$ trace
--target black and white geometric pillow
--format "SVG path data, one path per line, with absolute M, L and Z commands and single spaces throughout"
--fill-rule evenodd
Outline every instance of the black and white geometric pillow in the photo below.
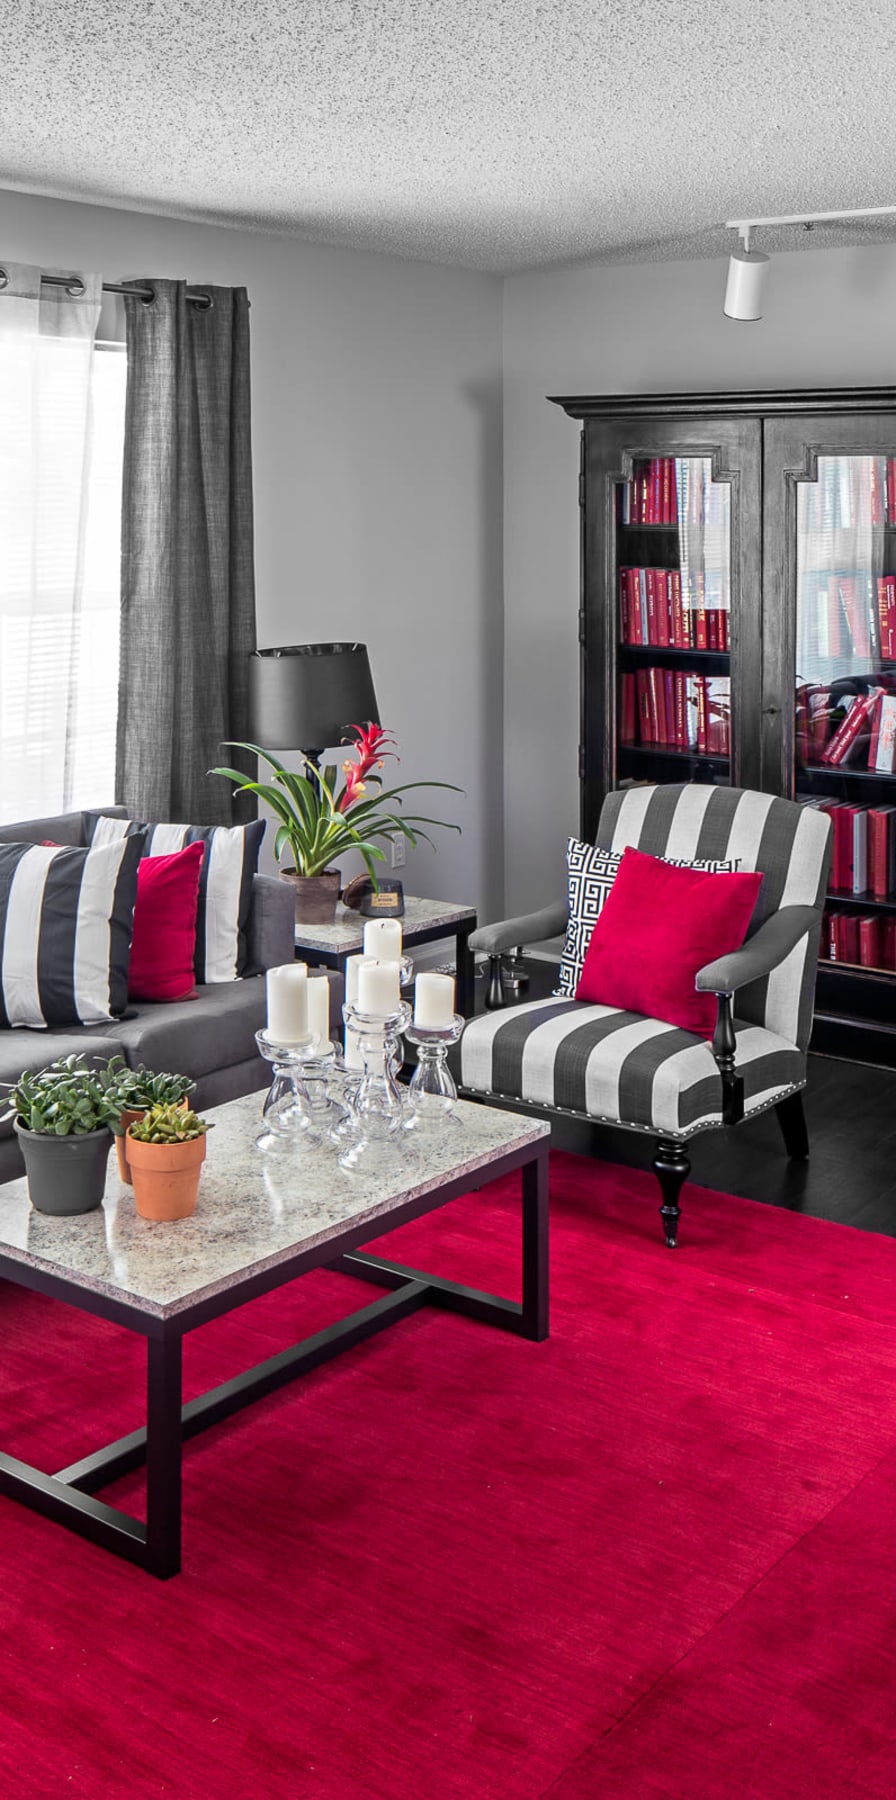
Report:
M 617 875 L 623 852 L 608 852 L 570 837 L 567 850 L 568 886 L 568 923 L 555 994 L 574 998 L 592 932 Z M 716 860 L 691 860 L 669 857 L 660 859 L 675 865 L 710 872 L 736 872 L 740 866 L 740 859 Z
M 266 823 L 262 820 L 235 827 L 197 827 L 179 823 L 152 824 L 88 812 L 85 816 L 85 831 L 93 845 L 114 842 L 134 833 L 144 834 L 146 856 L 169 855 L 198 840 L 205 844 L 198 900 L 194 968 L 197 984 L 226 983 L 243 974 L 248 964 L 246 929 L 251 906 L 252 886 Z
M 138 868 L 143 846 L 141 834 L 114 844 L 87 848 L 28 843 L 0 843 L 0 1026 L 37 1029 L 96 1024 L 121 1015 L 125 1011 Z

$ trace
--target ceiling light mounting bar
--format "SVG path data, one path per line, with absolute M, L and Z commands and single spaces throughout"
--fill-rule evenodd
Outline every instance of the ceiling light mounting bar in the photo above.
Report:
M 896 215 L 896 205 L 853 210 L 855 211 L 805 212 L 783 216 L 728 220 L 724 223 L 727 229 L 735 229 L 742 233 L 753 228 L 781 225 L 801 225 L 818 222 L 878 217 L 889 215 Z

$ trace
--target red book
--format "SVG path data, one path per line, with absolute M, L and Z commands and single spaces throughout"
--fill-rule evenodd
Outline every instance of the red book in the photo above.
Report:
M 661 490 L 660 467 L 659 459 L 651 459 L 649 466 L 647 508 L 645 520 L 650 523 L 658 523 L 662 521 L 661 506 Z
M 627 644 L 632 643 L 631 628 L 631 612 L 627 578 L 629 571 L 625 568 L 621 568 L 619 572 L 619 623 L 620 643 Z
M 857 810 L 855 805 L 843 803 L 838 805 L 832 812 L 833 838 L 833 850 L 831 880 L 831 888 L 839 892 L 852 892 L 854 876 L 854 816 Z
M 720 633 L 720 647 L 724 652 L 728 652 L 730 644 L 729 629 L 729 615 L 726 608 L 719 613 Z
M 861 916 L 858 921 L 859 931 L 859 959 L 862 966 L 870 968 L 883 968 L 883 921 L 880 915 Z
M 697 725 L 697 749 L 699 753 L 706 753 L 708 749 L 708 711 L 706 681 L 704 677 L 698 675 L 694 677 L 696 693 Z
M 650 709 L 653 728 L 652 741 L 665 745 L 669 740 L 665 704 L 665 690 L 662 670 L 654 665 L 647 670 L 650 701 Z
M 664 457 L 661 461 L 661 503 L 660 516 L 663 523 L 675 522 L 670 506 L 671 474 L 671 459 Z
M 882 694 L 878 700 L 868 757 L 868 767 L 878 772 L 892 773 L 896 767 L 896 694 Z
M 658 645 L 657 595 L 656 580 L 657 571 L 649 566 L 644 572 L 646 593 L 647 615 L 647 630 L 646 643 L 650 646 L 654 647 Z
M 896 918 L 889 917 L 885 919 L 883 929 L 883 965 L 887 970 L 896 971 Z
M 847 623 L 852 649 L 856 657 L 867 659 L 871 652 L 868 614 L 863 600 L 858 593 L 858 584 L 855 577 L 839 577 L 838 584 L 841 604 Z
M 839 961 L 855 965 L 859 965 L 859 934 L 858 917 L 843 914 L 838 919 L 838 943 L 840 951 Z
M 870 522 L 875 525 L 884 524 L 885 517 L 884 470 L 881 459 L 876 457 L 871 459 L 870 504 Z
M 654 570 L 656 597 L 655 603 L 656 617 L 656 642 L 661 648 L 671 645 L 670 618 L 670 571 L 663 569 Z
M 650 695 L 647 669 L 641 669 L 636 672 L 636 685 L 639 741 L 643 744 L 649 744 L 655 741 L 653 737 L 650 703 Z
M 896 831 L 893 824 L 893 818 L 896 808 L 892 806 L 870 807 L 868 815 L 869 850 L 869 888 L 875 898 L 884 899 L 889 897 L 896 886 Z
M 631 672 L 623 672 L 621 678 L 620 734 L 621 742 L 631 744 L 637 742 L 637 697 L 635 675 Z
M 675 672 L 671 670 L 663 670 L 663 679 L 667 741 L 672 747 L 678 747 L 675 676 Z
M 689 745 L 688 732 L 688 715 L 687 678 L 683 671 L 677 669 L 674 673 L 675 700 L 674 719 L 674 745 L 681 750 L 687 750 Z
M 696 586 L 696 607 L 694 615 L 694 647 L 699 650 L 704 650 L 708 648 L 707 622 L 707 614 L 705 604 L 705 577 L 702 573 L 698 573 L 695 578 Z
M 672 612 L 672 645 L 677 648 L 686 648 L 687 644 L 682 597 L 681 576 L 680 568 L 670 571 L 671 608 Z
M 825 748 L 822 759 L 825 764 L 838 765 L 855 759 L 859 754 L 865 740 L 870 738 L 872 716 L 875 708 L 880 689 L 874 688 L 864 695 L 854 697 L 846 715 Z
M 880 653 L 883 660 L 896 660 L 896 576 L 886 575 L 878 578 L 877 585 L 878 612 L 880 631 Z
M 675 458 L 669 458 L 670 474 L 670 504 L 669 521 L 673 524 L 678 524 L 677 466 Z

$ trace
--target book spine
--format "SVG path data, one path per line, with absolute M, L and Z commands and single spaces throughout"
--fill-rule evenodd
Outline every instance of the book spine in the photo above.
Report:
M 621 741 L 626 744 L 634 744 L 637 740 L 637 698 L 634 672 L 624 671 L 621 677 L 621 694 L 620 723 Z
M 879 915 L 859 917 L 859 959 L 862 966 L 868 968 L 883 968 L 883 940 L 882 921 Z
M 647 670 L 648 678 L 649 700 L 652 728 L 652 741 L 664 745 L 669 742 L 665 709 L 665 690 L 662 670 L 654 665 Z
M 854 916 L 845 914 L 840 916 L 838 927 L 838 936 L 841 953 L 840 960 L 851 965 L 859 965 L 859 942 L 858 919 Z
M 653 567 L 649 567 L 644 570 L 647 611 L 647 632 L 646 643 L 652 647 L 656 647 L 658 643 L 658 629 L 656 591 L 656 576 L 657 572 Z
M 878 701 L 877 726 L 877 737 L 872 754 L 869 748 L 869 767 L 880 773 L 893 773 L 896 766 L 896 695 L 881 694 Z
M 888 808 L 870 808 L 868 818 L 869 844 L 869 887 L 875 898 L 884 899 L 890 895 L 890 841 L 892 834 L 890 824 L 892 814 Z
M 855 696 L 845 717 L 824 750 L 823 761 L 830 765 L 839 765 L 854 758 L 859 748 L 862 734 L 870 732 L 870 721 L 877 701 L 879 690 L 875 689 L 863 696 Z
M 639 741 L 643 744 L 648 745 L 654 741 L 652 736 L 651 725 L 650 696 L 647 670 L 641 669 L 636 672 L 636 685 Z
M 859 806 L 853 811 L 852 880 L 852 890 L 855 896 L 864 894 L 868 887 L 868 819 L 867 808 Z

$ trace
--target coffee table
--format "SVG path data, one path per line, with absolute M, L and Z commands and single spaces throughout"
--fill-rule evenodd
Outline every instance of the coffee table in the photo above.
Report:
M 469 907 L 405 895 L 405 912 L 401 920 L 404 949 L 454 935 L 456 948 L 456 1008 L 465 1017 L 471 1016 L 473 1009 L 474 960 L 468 940 L 477 923 L 477 912 Z M 301 960 L 336 969 L 343 973 L 347 958 L 361 951 L 366 920 L 357 912 L 339 903 L 334 923 L 325 925 L 297 924 L 295 928 L 296 955 Z
M 78 1217 L 52 1218 L 31 1209 L 24 1179 L 0 1187 L 0 1277 L 127 1327 L 147 1339 L 147 1425 L 51 1474 L 0 1452 L 0 1491 L 163 1579 L 178 1573 L 181 1555 L 181 1462 L 183 1441 L 428 1303 L 503 1328 L 537 1342 L 548 1332 L 548 1126 L 506 1111 L 460 1102 L 455 1116 L 424 1141 L 411 1134 L 378 1150 L 363 1171 L 343 1172 L 329 1149 L 292 1149 L 266 1158 L 253 1147 L 261 1111 L 257 1094 L 208 1111 L 214 1126 L 194 1217 L 171 1224 L 152 1224 L 137 1217 L 132 1193 L 118 1178 L 113 1154 L 102 1208 Z M 182 1343 L 186 1332 L 320 1266 L 338 1269 L 387 1290 L 371 1304 L 184 1405 L 182 1401 Z M 358 1252 L 365 1242 L 518 1168 L 522 1178 L 522 1301 L 516 1302 Z M 146 1464 L 146 1524 L 94 1497 L 107 1483 Z

